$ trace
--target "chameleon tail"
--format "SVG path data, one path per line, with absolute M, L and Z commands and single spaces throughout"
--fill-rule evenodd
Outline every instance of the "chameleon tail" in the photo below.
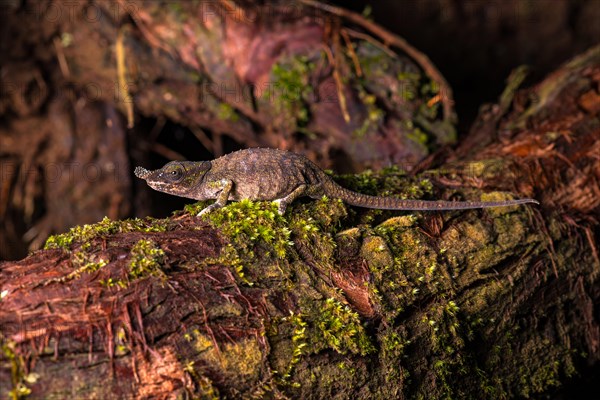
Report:
M 331 181 L 327 181 L 324 188 L 327 195 L 339 198 L 346 203 L 355 206 L 369 208 L 391 210 L 419 210 L 423 211 L 440 210 L 452 210 L 475 209 L 526 204 L 539 204 L 539 202 L 533 199 L 521 199 L 502 201 L 485 202 L 479 201 L 438 201 L 416 200 L 405 200 L 392 197 L 380 197 L 367 195 L 351 191 L 342 187 Z

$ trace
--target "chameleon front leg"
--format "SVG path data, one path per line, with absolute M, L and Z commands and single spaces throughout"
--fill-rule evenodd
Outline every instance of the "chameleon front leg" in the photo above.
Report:
M 197 216 L 200 216 L 217 209 L 221 208 L 225 206 L 229 198 L 229 196 L 233 186 L 233 181 L 227 179 L 223 179 L 223 180 L 213 183 L 216 188 L 220 188 L 221 190 L 218 195 L 216 201 L 212 204 L 206 207 L 197 214 Z
M 281 216 L 284 214 L 288 204 L 289 204 L 299 197 L 303 196 L 303 195 L 307 194 L 308 185 L 302 184 L 295 188 L 292 192 L 286 196 L 280 199 L 274 200 L 278 207 L 278 212 Z

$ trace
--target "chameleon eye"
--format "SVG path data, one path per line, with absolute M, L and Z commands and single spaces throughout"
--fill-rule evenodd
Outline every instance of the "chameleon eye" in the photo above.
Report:
M 167 178 L 171 181 L 176 182 L 182 179 L 183 177 L 183 171 L 181 167 L 177 167 L 167 172 Z

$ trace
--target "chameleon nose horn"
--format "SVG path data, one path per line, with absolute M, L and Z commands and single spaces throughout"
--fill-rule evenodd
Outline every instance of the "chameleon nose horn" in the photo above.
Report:
M 137 177 L 142 179 L 146 179 L 151 172 L 149 171 L 144 168 L 138 166 L 138 167 L 135 168 L 134 173 Z

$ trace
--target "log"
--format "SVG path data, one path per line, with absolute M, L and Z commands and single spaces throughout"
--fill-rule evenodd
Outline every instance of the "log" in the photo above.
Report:
M 443 159 L 431 158 L 429 168 L 413 175 L 399 169 L 337 177 L 341 184 L 363 192 L 419 198 L 493 200 L 515 196 L 538 198 L 541 207 L 516 207 L 444 213 L 398 213 L 348 208 L 334 199 L 297 202 L 282 218 L 272 203 L 241 201 L 200 219 L 193 215 L 205 204 L 194 204 L 166 219 L 106 220 L 49 238 L 45 248 L 20 261 L 0 264 L 0 317 L 1 337 L 0 381 L 12 397 L 131 398 L 229 398 L 252 397 L 283 398 L 488 398 L 533 397 L 551 392 L 600 358 L 600 334 L 596 309 L 599 299 L 598 219 L 600 204 L 600 94 L 600 46 L 572 60 L 534 87 L 518 90 L 511 84 L 499 103 L 484 110 L 465 143 Z

